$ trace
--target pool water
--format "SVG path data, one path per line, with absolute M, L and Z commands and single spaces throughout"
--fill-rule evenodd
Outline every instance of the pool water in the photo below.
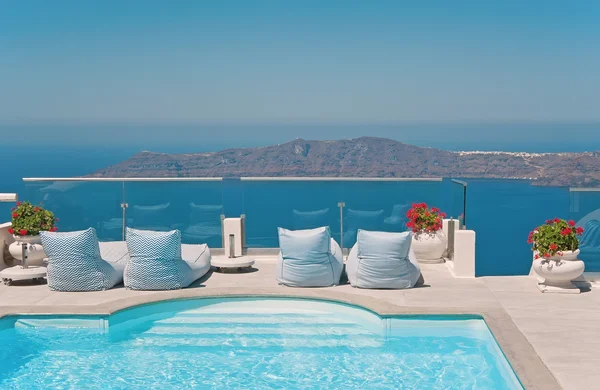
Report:
M 36 317 L 24 316 L 0 320 L 0 389 L 97 389 L 248 388 L 252 389 L 283 388 L 289 389 L 336 388 L 386 389 L 393 388 L 422 389 L 512 389 L 522 388 L 483 320 L 476 317 L 410 317 L 382 318 L 360 308 L 320 301 L 293 299 L 197 299 L 146 305 L 126 310 L 107 317 Z

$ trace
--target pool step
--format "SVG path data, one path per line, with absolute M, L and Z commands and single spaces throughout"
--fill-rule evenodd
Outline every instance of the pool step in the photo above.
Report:
M 231 323 L 244 324 L 303 324 L 318 325 L 322 324 L 339 325 L 352 325 L 357 322 L 348 319 L 332 317 L 318 316 L 292 315 L 241 315 L 237 313 L 231 313 L 226 315 L 222 313 L 214 314 L 201 314 L 181 313 L 173 317 L 154 321 L 155 324 L 201 324 L 222 323 L 233 324 Z
M 322 335 L 342 336 L 369 335 L 373 334 L 366 329 L 355 326 L 260 326 L 234 326 L 228 323 L 204 325 L 196 324 L 201 326 L 189 326 L 185 323 L 180 326 L 172 326 L 156 325 L 143 332 L 143 334 L 167 335 L 178 334 L 193 336 L 200 335 L 260 335 L 258 334 L 278 336 L 289 335 L 313 336 Z
M 166 337 L 166 335 L 158 336 L 155 334 L 144 334 L 137 336 L 133 339 L 126 341 L 134 347 L 156 348 L 169 349 L 205 347 L 236 348 L 325 348 L 339 347 L 360 348 L 376 348 L 381 347 L 384 343 L 383 338 L 364 336 L 342 337 L 338 338 L 332 337 L 303 337 L 299 336 L 277 337 L 270 337 L 242 336 L 228 337 L 225 335 L 210 335 L 206 338 L 199 335 L 193 335 L 193 337 Z

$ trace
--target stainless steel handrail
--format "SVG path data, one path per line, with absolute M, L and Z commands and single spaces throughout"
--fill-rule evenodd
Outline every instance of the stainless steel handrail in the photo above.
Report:
M 129 177 L 113 178 L 93 177 L 89 178 L 85 177 L 72 177 L 70 178 L 23 178 L 23 182 L 38 182 L 42 181 L 71 182 L 127 182 L 162 181 L 166 182 L 171 181 L 222 181 L 223 177 Z M 284 177 L 240 177 L 240 181 L 372 181 L 391 182 L 414 181 L 419 181 L 440 182 L 444 178 L 387 178 L 365 177 L 293 177 L 288 176 Z
M 387 178 L 365 177 L 291 177 L 287 176 L 285 177 L 240 177 L 240 180 L 245 181 L 375 181 L 390 182 L 413 181 L 422 181 L 441 182 L 444 178 Z
M 173 181 L 222 181 L 222 177 L 165 177 L 143 178 L 134 177 L 112 178 L 99 178 L 95 177 L 91 178 L 81 177 L 73 177 L 69 178 L 23 178 L 24 182 L 54 181 L 57 182 L 133 182 L 156 181 L 166 181 L 164 182 Z
M 600 188 L 596 187 L 592 187 L 588 188 L 584 187 L 570 187 L 569 190 L 569 192 L 600 192 Z

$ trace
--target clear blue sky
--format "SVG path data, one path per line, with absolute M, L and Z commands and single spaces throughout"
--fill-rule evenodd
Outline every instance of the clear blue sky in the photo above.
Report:
M 320 124 L 544 122 L 549 123 L 600 122 L 600 1 L 509 0 L 495 1 L 307 1 L 120 1 L 52 1 L 0 0 L 0 123 L 77 124 L 273 123 L 278 124 L 316 123 Z M 292 129 L 286 137 L 301 136 Z

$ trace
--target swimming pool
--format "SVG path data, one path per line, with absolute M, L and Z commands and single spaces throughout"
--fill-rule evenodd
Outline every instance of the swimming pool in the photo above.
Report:
M 367 310 L 342 304 L 304 299 L 240 298 L 212 298 L 160 302 L 131 308 L 108 316 L 19 316 L 0 319 L 0 388 L 23 389 L 56 388 L 115 389 L 228 388 L 382 388 L 445 389 L 449 388 L 518 389 L 522 387 L 483 320 L 475 316 L 410 316 L 382 318 Z

